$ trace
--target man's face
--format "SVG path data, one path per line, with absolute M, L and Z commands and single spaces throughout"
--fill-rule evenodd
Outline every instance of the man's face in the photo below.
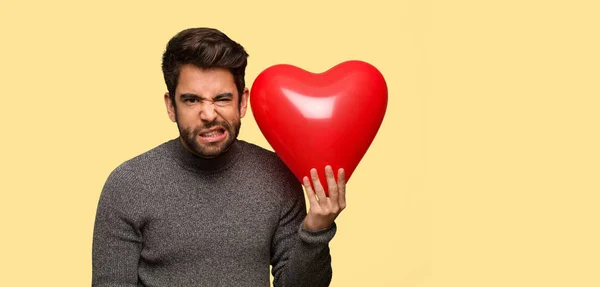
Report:
M 182 142 L 187 149 L 200 157 L 211 158 L 218 156 L 229 147 L 238 136 L 242 118 L 245 114 L 247 106 L 248 90 L 244 89 L 243 94 L 239 95 L 232 75 L 228 70 L 219 68 L 207 70 L 191 65 L 185 65 L 181 68 L 175 95 L 176 109 L 167 92 L 164 97 L 170 119 L 177 123 Z M 241 95 L 242 101 L 238 105 L 238 99 Z

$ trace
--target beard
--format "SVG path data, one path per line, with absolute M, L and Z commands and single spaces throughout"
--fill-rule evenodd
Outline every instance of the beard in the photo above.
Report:
M 232 121 L 232 124 L 226 121 L 215 121 L 210 123 L 206 123 L 193 129 L 189 127 L 181 127 L 177 120 L 177 124 L 181 138 L 190 149 L 198 156 L 204 158 L 214 158 L 227 151 L 237 138 L 241 127 L 241 123 L 240 119 Z M 209 129 L 216 126 L 219 126 L 225 129 L 228 137 L 224 140 L 219 142 L 207 143 L 201 144 L 198 140 L 199 134 L 204 130 Z

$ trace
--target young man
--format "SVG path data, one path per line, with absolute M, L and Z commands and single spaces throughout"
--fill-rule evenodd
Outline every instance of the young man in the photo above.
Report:
M 244 78 L 248 55 L 243 47 L 218 30 L 209 28 L 194 28 L 181 31 L 170 40 L 163 56 L 163 72 L 168 92 L 163 95 L 169 118 L 177 124 L 180 135 L 120 165 L 110 174 L 100 196 L 94 229 L 92 286 L 269 286 L 269 269 L 271 265 L 275 286 L 328 286 L 332 276 L 329 243 L 336 231 L 335 219 L 345 207 L 345 176 L 343 170 L 338 170 L 338 183 L 330 166 L 326 167 L 328 187 L 320 186 L 315 168 L 301 185 L 281 160 L 272 152 L 237 138 L 247 107 L 249 93 Z M 308 213 L 304 202 L 303 184 L 310 203 Z M 325 196 L 324 188 L 329 188 L 329 197 Z

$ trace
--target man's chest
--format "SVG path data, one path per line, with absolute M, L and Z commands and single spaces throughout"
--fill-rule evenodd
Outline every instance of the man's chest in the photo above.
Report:
M 147 218 L 141 230 L 143 241 L 142 257 L 151 261 L 176 261 L 224 259 L 228 257 L 235 258 L 257 258 L 268 259 L 271 243 L 271 239 L 279 223 L 279 207 L 271 201 L 267 200 L 259 193 L 247 190 L 243 192 L 232 191 L 225 194 L 218 194 L 214 191 L 190 193 L 184 190 L 164 192 L 168 195 L 156 199 L 162 201 L 151 209 L 146 210 Z

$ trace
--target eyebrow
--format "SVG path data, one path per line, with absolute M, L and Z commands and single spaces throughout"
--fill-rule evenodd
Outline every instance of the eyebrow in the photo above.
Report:
M 181 98 L 201 98 L 199 95 L 191 93 L 185 93 L 180 95 Z M 216 99 L 221 98 L 233 97 L 233 94 L 228 92 L 224 93 L 222 93 L 217 95 L 212 98 Z
M 233 96 L 233 94 L 228 92 L 224 93 L 222 93 L 215 96 L 214 99 L 227 98 L 232 98 Z

